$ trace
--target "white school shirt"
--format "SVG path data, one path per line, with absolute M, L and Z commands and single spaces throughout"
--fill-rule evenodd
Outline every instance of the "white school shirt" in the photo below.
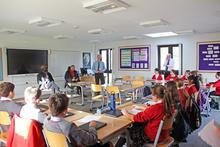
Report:
M 172 71 L 170 70 L 174 69 L 174 61 L 171 57 L 169 60 L 169 65 L 167 65 L 168 62 L 167 58 L 166 60 L 165 60 L 163 65 L 165 68 L 166 70 L 166 66 L 168 66 L 168 71 Z

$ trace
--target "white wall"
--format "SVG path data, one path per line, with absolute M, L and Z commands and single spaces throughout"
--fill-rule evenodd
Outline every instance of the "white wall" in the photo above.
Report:
M 210 34 L 206 34 L 188 35 L 175 37 L 159 38 L 154 39 L 148 38 L 140 40 L 130 40 L 124 41 L 126 40 L 115 42 L 110 42 L 106 43 L 98 44 L 97 48 L 113 48 L 113 72 L 116 77 L 119 76 L 127 74 L 134 76 L 137 75 L 142 75 L 149 79 L 152 77 L 153 71 L 155 67 L 157 67 L 158 63 L 157 62 L 158 58 L 157 47 L 158 45 L 171 44 L 177 44 L 182 43 L 183 45 L 183 72 L 187 69 L 191 70 L 195 70 L 196 68 L 196 46 L 197 42 L 208 41 L 219 41 L 220 39 L 220 33 L 208 33 Z M 145 45 L 150 43 L 151 47 L 151 71 L 123 71 L 119 69 L 119 51 L 118 47 L 121 46 L 143 45 Z M 214 73 L 203 73 L 205 79 L 206 77 L 208 81 L 212 81 L 215 80 L 214 75 Z
M 15 89 L 16 97 L 22 97 L 24 89 L 28 86 L 35 85 L 37 85 L 36 80 L 36 74 L 18 75 L 12 76 L 8 76 L 7 73 L 7 63 L 6 52 L 5 48 L 36 49 L 45 49 L 50 51 L 48 57 L 48 62 L 49 70 L 50 72 L 50 67 L 53 68 L 53 62 L 51 57 L 52 55 L 55 51 L 72 52 L 81 53 L 80 60 L 81 61 L 77 62 L 81 64 L 77 67 L 82 67 L 82 61 L 81 57 L 83 52 L 85 51 L 92 52 L 92 58 L 95 52 L 94 45 L 88 43 L 88 44 L 83 43 L 72 40 L 57 40 L 45 38 L 36 37 L 19 35 L 0 35 L 0 48 L 3 48 L 3 81 L 8 81 L 14 83 L 16 88 Z M 58 85 L 62 88 L 64 84 L 64 77 L 54 77 L 55 80 Z M 60 57 L 64 59 L 65 61 L 65 57 Z M 75 63 L 69 63 L 69 65 L 73 64 Z

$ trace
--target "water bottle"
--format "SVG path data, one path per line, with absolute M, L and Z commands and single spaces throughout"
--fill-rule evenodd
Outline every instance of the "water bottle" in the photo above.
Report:
M 111 102 L 110 107 L 112 111 L 115 111 L 116 107 L 115 106 L 115 93 L 111 93 L 111 97 L 110 98 Z
M 101 115 L 102 111 L 101 109 L 97 108 L 96 113 L 97 115 Z

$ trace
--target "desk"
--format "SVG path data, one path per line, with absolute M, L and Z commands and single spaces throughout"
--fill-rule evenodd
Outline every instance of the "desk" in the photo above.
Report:
M 136 98 L 137 100 L 137 90 L 144 87 L 144 85 L 120 85 L 118 86 L 121 93 L 122 92 L 132 91 L 132 100 L 133 102 Z M 136 92 L 136 97 L 135 94 L 135 90 Z

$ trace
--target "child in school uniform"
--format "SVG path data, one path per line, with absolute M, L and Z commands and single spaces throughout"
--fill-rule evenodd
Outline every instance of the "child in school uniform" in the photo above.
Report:
M 14 84 L 13 84 L 9 82 L 4 82 L 0 84 L 0 111 L 4 111 L 9 113 L 10 118 L 12 118 L 14 114 L 19 114 L 22 106 L 16 103 L 11 99 L 13 99 L 15 94 L 14 92 L 14 88 L 15 88 Z M 3 130 L 8 130 L 8 127 L 10 126 L 2 126 Z
M 74 124 L 74 123 L 66 121 L 64 118 L 67 112 L 68 107 L 68 103 L 69 99 L 63 94 L 55 94 L 49 98 L 49 109 L 52 115 L 45 119 L 44 124 L 44 126 L 47 130 L 58 133 L 61 133 L 65 135 L 68 141 L 68 144 L 71 146 L 77 147 L 78 146 L 99 146 L 101 145 L 97 144 L 98 139 L 97 136 L 97 132 L 95 128 L 96 124 L 94 121 L 90 122 L 89 126 L 89 130 L 88 132 L 81 129 Z M 109 144 L 105 144 L 104 146 L 109 146 Z
M 161 74 L 160 75 L 160 70 L 157 68 L 155 68 L 153 78 L 152 76 L 152 80 L 163 80 L 163 78 Z
M 212 82 L 208 84 L 207 83 L 207 87 L 214 87 L 215 89 L 215 91 L 210 92 L 210 95 L 220 96 L 220 72 L 217 72 L 215 76 L 217 80 L 216 82 Z
M 25 118 L 32 119 L 37 121 L 41 123 L 43 123 L 43 122 L 46 117 L 47 116 L 43 113 L 41 111 L 38 107 L 37 109 L 37 104 L 39 103 L 39 99 L 41 94 L 41 90 L 37 89 L 39 88 L 33 87 L 27 87 L 24 92 L 24 98 L 26 103 L 21 109 L 20 113 L 20 117 Z
M 144 143 L 149 142 L 153 142 L 155 139 L 160 122 L 164 117 L 164 116 L 168 117 L 172 117 L 175 109 L 175 104 L 174 106 L 175 101 L 167 94 L 166 93 L 166 89 L 164 86 L 160 85 L 156 85 L 152 90 L 152 92 L 154 96 L 154 101 L 155 99 L 158 103 L 148 107 L 142 112 L 139 112 L 139 113 L 135 115 L 129 114 L 127 110 L 125 109 L 122 110 L 123 115 L 124 115 L 129 119 L 133 121 L 133 123 L 141 123 L 144 125 L 143 129 L 137 129 L 137 127 L 131 128 L 130 133 L 131 137 L 133 141 L 133 145 L 131 146 L 142 146 Z M 159 138 L 159 142 L 162 141 L 169 136 L 169 131 L 167 130 L 162 130 L 162 131 Z M 118 142 L 116 143 L 116 147 L 122 146 L 126 139 L 120 138 Z M 141 135 L 144 134 L 144 136 Z
M 195 85 L 195 79 L 194 75 L 190 75 L 188 78 L 188 85 L 186 86 L 186 90 L 188 93 L 191 98 L 192 96 L 195 97 L 195 93 L 198 91 Z
M 186 70 L 185 73 L 181 78 L 182 81 L 187 81 L 190 74 L 190 70 Z
M 181 102 L 182 108 L 182 110 L 186 110 L 186 104 L 189 100 L 190 99 L 189 95 L 185 89 L 182 79 L 177 79 L 176 82 L 177 87 Z
M 171 70 L 169 75 L 167 76 L 165 80 L 170 81 L 174 81 L 178 79 L 178 77 L 175 72 L 174 70 Z

